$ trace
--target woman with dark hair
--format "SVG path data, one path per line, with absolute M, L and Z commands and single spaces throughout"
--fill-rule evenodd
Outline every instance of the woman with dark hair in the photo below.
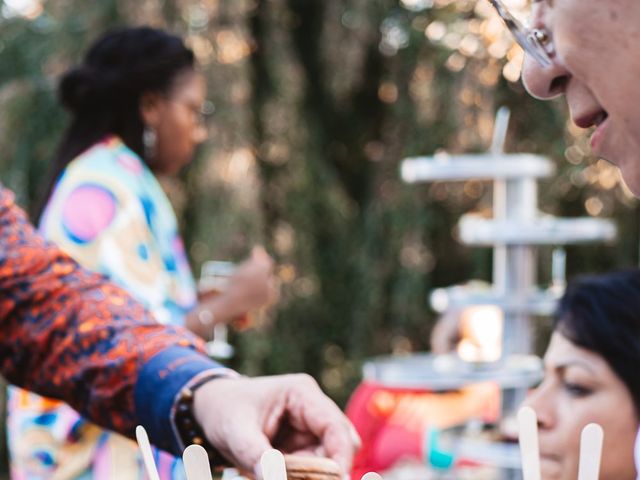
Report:
M 201 116 L 206 90 L 204 78 L 197 70 L 193 54 L 180 38 L 156 29 L 142 27 L 121 29 L 106 34 L 91 47 L 81 64 L 64 75 L 59 87 L 61 102 L 72 114 L 71 123 L 59 147 L 47 190 L 46 203 L 39 215 L 41 232 L 85 267 L 103 274 L 127 290 L 148 308 L 161 323 L 184 325 L 205 338 L 212 332 L 214 324 L 229 321 L 272 300 L 274 296 L 273 261 L 262 248 L 255 248 L 250 259 L 240 264 L 224 292 L 213 296 L 198 297 L 173 210 L 157 179 L 156 175 L 174 175 L 191 162 L 196 147 L 205 140 L 207 132 Z M 81 478 L 142 477 L 142 464 L 131 441 L 90 424 L 68 406 L 21 391 L 13 391 L 10 398 L 8 426 L 13 478 L 19 479 L 44 478 L 68 479 Z M 180 478 L 185 474 L 177 459 L 159 452 L 158 461 L 162 478 Z
M 604 428 L 604 441 L 600 480 L 636 480 L 633 452 L 636 434 L 640 421 L 640 376 L 636 370 L 640 364 L 640 271 L 624 271 L 599 276 L 585 277 L 570 284 L 558 307 L 554 331 L 545 356 L 545 376 L 543 382 L 525 401 L 536 411 L 538 418 L 542 476 L 546 480 L 574 480 L 578 475 L 579 443 L 582 428 L 593 421 Z

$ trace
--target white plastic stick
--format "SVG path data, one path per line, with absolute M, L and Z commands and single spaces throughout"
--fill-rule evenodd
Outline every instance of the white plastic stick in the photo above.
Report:
M 586 426 L 582 431 L 581 435 L 578 480 L 598 480 L 599 474 L 603 440 L 604 435 L 602 427 L 596 424 L 592 423 Z
M 206 451 L 202 446 L 194 444 L 187 447 L 184 451 L 182 456 L 186 475 L 188 480 L 212 480 L 212 475 L 210 467 L 208 455 Z
M 374 472 L 368 472 L 362 476 L 361 480 L 383 480 L 381 476 L 378 473 Z
M 149 480 L 159 480 L 159 474 L 154 459 L 153 454 L 147 432 L 146 432 L 145 428 L 140 425 L 136 427 L 136 434 L 137 442 L 141 451 L 144 463 Z
M 522 462 L 523 480 L 541 480 L 540 462 L 538 438 L 537 419 L 535 411 L 529 407 L 522 407 L 519 411 L 517 416 L 518 420 L 520 453 Z
M 286 467 L 284 457 L 282 453 L 275 449 L 271 449 L 264 452 L 261 457 L 260 462 L 263 480 L 287 480 Z

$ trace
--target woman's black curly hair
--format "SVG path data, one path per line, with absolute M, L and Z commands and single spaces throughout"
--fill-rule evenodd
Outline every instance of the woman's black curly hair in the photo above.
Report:
M 107 32 L 92 45 L 79 65 L 68 71 L 61 79 L 58 91 L 61 103 L 72 115 L 71 123 L 58 147 L 55 159 L 51 167 L 42 203 L 36 214 L 39 218 L 59 176 L 74 158 L 109 134 L 118 135 L 124 143 L 146 161 L 144 153 L 143 138 L 144 127 L 139 108 L 140 100 L 143 94 L 149 92 L 168 93 L 179 74 L 195 67 L 194 53 L 185 46 L 181 38 L 161 30 L 148 27 L 120 28 Z

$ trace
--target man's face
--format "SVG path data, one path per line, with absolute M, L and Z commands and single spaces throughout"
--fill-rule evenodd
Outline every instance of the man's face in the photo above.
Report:
M 640 107 L 640 2 L 633 0 L 545 0 L 534 3 L 532 27 L 547 30 L 555 50 L 553 65 L 549 68 L 541 68 L 531 57 L 525 60 L 523 79 L 527 90 L 536 97 L 545 99 L 564 94 L 573 120 L 580 128 L 596 127 L 591 141 L 594 154 L 607 159 L 619 167 L 625 181 L 636 196 L 640 196 Z

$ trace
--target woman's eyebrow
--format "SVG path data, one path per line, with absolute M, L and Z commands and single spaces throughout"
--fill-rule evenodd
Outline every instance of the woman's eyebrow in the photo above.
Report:
M 573 367 L 583 368 L 596 376 L 597 372 L 595 368 L 587 362 L 580 360 L 568 360 L 561 362 L 557 363 L 551 366 L 552 369 L 558 371 L 566 371 L 568 368 Z

